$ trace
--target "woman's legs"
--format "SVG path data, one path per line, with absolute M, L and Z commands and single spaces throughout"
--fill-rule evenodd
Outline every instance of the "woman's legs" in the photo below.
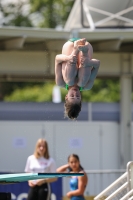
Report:
M 46 184 L 44 184 L 40 186 L 36 186 L 32 188 L 32 186 L 29 191 L 27 200 L 50 200 L 51 192 L 50 184 L 44 183 Z
M 27 200 L 38 200 L 38 187 L 36 185 L 35 187 L 31 188 L 33 187 L 30 187 L 28 195 Z
M 73 196 L 72 195 L 71 200 L 84 200 L 86 199 L 82 196 Z
M 44 184 L 43 185 L 39 187 L 38 194 L 38 200 L 50 200 L 51 192 L 50 184 L 46 184 L 48 183 Z

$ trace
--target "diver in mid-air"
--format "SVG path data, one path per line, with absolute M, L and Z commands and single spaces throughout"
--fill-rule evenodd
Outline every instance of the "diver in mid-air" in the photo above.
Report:
M 79 113 L 81 110 L 81 94 L 80 92 L 84 90 L 89 90 L 93 87 L 94 81 L 97 75 L 100 64 L 100 61 L 92 58 L 93 54 L 93 49 L 90 43 L 86 41 L 86 39 L 73 38 L 69 40 L 63 45 L 62 52 L 62 54 L 56 55 L 55 62 L 55 79 L 56 83 L 58 86 L 66 88 L 68 92 L 65 98 L 65 117 L 67 117 L 71 119 L 75 119 L 78 117 Z

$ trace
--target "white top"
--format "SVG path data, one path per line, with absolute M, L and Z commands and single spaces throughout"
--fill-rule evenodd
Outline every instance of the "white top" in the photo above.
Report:
M 52 158 L 47 159 L 43 157 L 37 158 L 33 155 L 29 156 L 26 163 L 25 172 L 40 173 L 38 172 L 43 173 L 47 173 L 56 172 L 56 167 L 54 159 Z

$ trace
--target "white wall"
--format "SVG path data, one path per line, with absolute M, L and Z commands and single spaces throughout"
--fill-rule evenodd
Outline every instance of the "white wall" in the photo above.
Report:
M 119 133 L 119 127 L 117 123 L 111 122 L 34 122 L 28 122 L 24 121 L 22 122 L 6 121 L 2 121 L 0 124 L 0 170 L 13 171 L 23 171 L 24 169 L 27 157 L 33 153 L 35 145 L 37 139 L 44 136 L 47 140 L 49 144 L 50 153 L 52 157 L 56 160 L 57 167 L 67 162 L 67 158 L 69 154 L 74 153 L 78 154 L 80 158 L 82 164 L 85 169 L 117 169 L 119 166 L 119 153 L 118 149 L 119 141 L 118 137 Z
M 69 154 L 74 153 L 78 154 L 80 158 L 81 164 L 86 170 L 109 169 L 119 169 L 119 163 L 120 155 L 119 151 L 120 139 L 119 124 L 114 122 L 77 122 L 79 121 L 71 122 L 52 122 L 44 121 L 46 122 L 28 121 L 29 122 L 23 121 L 1 121 L 0 124 L 0 171 L 16 171 L 23 172 L 24 170 L 27 158 L 29 155 L 33 154 L 36 142 L 38 138 L 44 137 L 48 142 L 49 146 L 50 154 L 56 161 L 57 167 L 67 162 L 67 158 Z M 107 187 L 107 176 L 101 186 L 101 178 L 97 176 L 96 183 L 90 176 L 89 183 L 86 189 L 86 194 L 94 194 L 95 188 L 99 193 L 103 189 Z M 68 190 L 69 192 L 69 179 L 63 178 L 63 194 L 64 196 Z M 132 151 L 133 149 L 133 132 L 132 130 L 131 141 L 132 145 Z M 133 151 L 132 152 L 132 161 L 133 159 Z M 114 175 L 114 180 L 116 179 Z

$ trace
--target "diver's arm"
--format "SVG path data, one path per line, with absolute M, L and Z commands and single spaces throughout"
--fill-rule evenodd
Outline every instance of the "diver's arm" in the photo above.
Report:
M 71 57 L 63 54 L 58 54 L 57 56 L 56 54 L 55 61 L 55 62 L 60 63 L 68 61 L 70 58 L 68 57 Z

